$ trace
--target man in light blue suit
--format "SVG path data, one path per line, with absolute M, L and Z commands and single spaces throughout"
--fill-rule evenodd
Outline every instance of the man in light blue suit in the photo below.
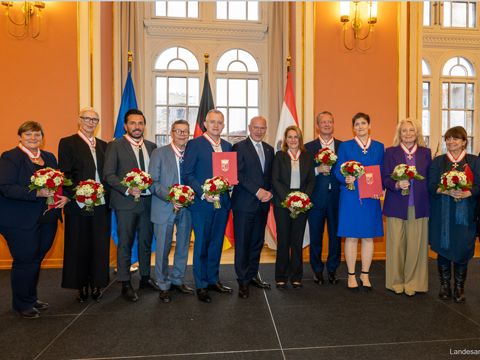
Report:
M 154 225 L 154 232 L 156 239 L 156 250 L 155 273 L 157 284 L 160 288 L 159 299 L 166 304 L 171 301 L 170 288 L 185 294 L 194 294 L 193 289 L 183 283 L 187 263 L 188 253 L 192 228 L 190 211 L 167 200 L 170 186 L 181 183 L 181 176 L 184 151 L 189 137 L 189 123 L 185 120 L 177 120 L 171 126 L 171 143 L 153 151 L 150 160 L 149 171 L 154 182 L 151 188 L 153 194 L 151 212 L 151 220 Z M 173 269 L 169 273 L 169 254 L 171 249 L 174 227 L 176 225 L 176 242 Z
M 221 209 L 215 209 L 213 204 L 215 197 L 203 193 L 202 186 L 206 180 L 213 177 L 212 158 L 212 152 L 223 152 L 232 150 L 232 145 L 220 137 L 225 124 L 223 114 L 214 108 L 208 112 L 205 122 L 206 132 L 202 135 L 188 142 L 186 149 L 182 176 L 185 184 L 191 186 L 196 193 L 195 203 L 188 208 L 192 215 L 192 222 L 195 236 L 193 266 L 193 270 L 198 300 L 208 303 L 212 302 L 207 290 L 223 293 L 232 293 L 232 289 L 223 285 L 219 280 L 219 267 L 226 225 L 230 208 L 230 198 L 227 192 L 220 196 Z

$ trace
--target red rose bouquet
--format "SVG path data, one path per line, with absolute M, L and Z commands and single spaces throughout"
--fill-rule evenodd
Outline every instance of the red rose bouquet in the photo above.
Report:
M 53 195 L 48 197 L 47 198 L 46 202 L 50 209 L 56 201 L 56 197 L 62 195 L 62 186 L 68 186 L 72 185 L 71 180 L 65 178 L 64 173 L 58 170 L 48 167 L 38 170 L 32 175 L 31 179 L 31 183 L 29 186 L 30 191 L 37 190 L 45 189 L 53 191 Z
M 190 186 L 175 184 L 168 188 L 170 189 L 167 198 L 171 203 L 175 205 L 179 205 L 183 207 L 187 207 L 194 202 L 195 194 L 194 190 Z M 174 207 L 174 212 L 177 213 L 178 209 Z
M 137 168 L 133 168 L 131 171 L 126 174 L 124 178 L 121 182 L 122 185 L 126 186 L 130 189 L 138 189 L 142 191 L 148 189 L 152 185 L 153 181 L 149 174 Z M 139 203 L 140 199 L 139 196 L 135 196 L 134 201 Z
M 297 218 L 299 214 L 306 212 L 314 206 L 310 199 L 308 195 L 299 191 L 295 191 L 288 194 L 286 198 L 281 204 L 281 206 L 290 210 L 290 217 L 294 219 Z
M 84 209 L 88 212 L 94 212 L 94 207 L 102 204 L 102 200 L 105 195 L 105 191 L 103 185 L 91 179 L 89 179 L 84 181 L 80 181 L 75 188 L 75 192 L 74 197 L 76 200 L 78 202 L 85 205 Z
M 439 187 L 442 191 L 455 190 L 469 191 L 472 187 L 472 182 L 468 178 L 465 172 L 456 170 L 451 170 L 442 174 L 440 183 Z M 454 198 L 455 201 L 460 201 L 461 199 Z
M 217 176 L 210 179 L 207 179 L 202 186 L 202 191 L 203 189 L 204 194 L 215 197 L 214 204 L 214 209 L 220 209 L 221 207 L 219 195 L 223 194 L 229 190 L 229 183 L 227 179 L 221 176 Z
M 356 178 L 358 178 L 364 174 L 364 169 L 363 165 L 359 162 L 351 160 L 344 162 L 341 166 L 340 171 L 343 176 L 352 176 Z M 355 190 L 354 182 L 346 185 L 347 189 L 351 190 Z
M 314 158 L 317 163 L 321 165 L 332 166 L 336 163 L 337 159 L 337 154 L 336 156 L 335 152 L 328 148 L 321 148 L 317 153 Z M 327 176 L 331 173 L 327 172 L 322 173 L 325 176 Z
M 391 176 L 392 179 L 397 181 L 417 179 L 415 180 L 422 180 L 425 178 L 419 174 L 415 166 L 411 166 L 404 164 L 400 164 L 395 167 Z M 408 188 L 406 189 L 402 189 L 401 195 L 409 195 L 409 190 Z

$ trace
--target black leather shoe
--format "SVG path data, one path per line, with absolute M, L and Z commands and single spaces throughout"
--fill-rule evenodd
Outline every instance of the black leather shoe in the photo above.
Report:
M 160 289 L 156 283 L 150 278 L 147 280 L 143 280 L 145 279 L 140 280 L 139 289 L 148 289 L 156 291 L 160 291 Z
M 320 273 L 314 273 L 313 279 L 315 283 L 319 285 L 324 284 L 324 281 L 323 274 L 319 272 Z
M 40 317 L 40 313 L 37 309 L 33 308 L 30 309 L 22 311 L 18 311 L 18 314 L 24 318 L 29 319 L 33 319 L 38 318 Z
M 194 293 L 194 289 L 184 284 L 180 285 L 176 285 L 172 284 L 170 288 L 173 290 L 175 290 L 183 294 L 193 295 Z
M 365 291 L 368 292 L 372 291 L 372 287 L 370 284 L 369 286 L 365 285 L 361 278 L 359 278 L 360 283 L 360 287 Z M 364 274 L 369 275 L 369 272 L 366 272 L 362 270 L 361 273 Z
M 292 286 L 294 289 L 298 289 L 303 287 L 302 282 L 300 281 L 294 281 L 292 282 Z
M 257 276 L 258 277 L 253 278 L 250 280 L 250 284 L 258 288 L 263 289 L 270 289 L 271 287 L 272 286 L 268 283 L 262 280 Z
M 328 272 L 328 280 L 330 284 L 334 285 L 338 283 L 338 280 L 336 276 L 336 272 Z
M 45 310 L 49 308 L 49 304 L 46 302 L 42 302 L 44 301 L 37 300 L 33 307 L 37 310 Z
M 88 300 L 89 295 L 88 291 L 88 287 L 86 286 L 84 286 L 80 288 L 79 289 L 77 297 L 77 301 L 80 303 L 82 303 Z
M 91 296 L 93 300 L 98 302 L 102 297 L 103 296 L 103 292 L 102 292 L 101 288 L 97 287 L 93 287 L 95 288 L 92 288 Z
M 239 287 L 238 296 L 243 299 L 245 299 L 249 297 L 249 289 L 247 285 L 239 285 Z
M 129 301 L 133 302 L 137 302 L 139 298 L 138 297 L 137 293 L 136 293 L 131 285 L 132 284 L 122 285 L 122 289 L 121 293 L 124 298 Z
M 211 298 L 208 293 L 208 290 L 205 288 L 201 288 L 196 290 L 198 300 L 207 303 L 211 303 Z
M 171 297 L 169 291 L 167 290 L 160 290 L 159 293 L 159 299 L 164 303 L 169 303 L 171 301 Z
M 279 289 L 286 289 L 287 287 L 287 283 L 284 281 L 276 281 L 276 287 Z
M 216 282 L 218 283 L 208 285 L 208 289 L 211 290 L 221 293 L 227 293 L 231 294 L 233 291 L 233 289 L 229 287 L 225 286 L 220 282 Z

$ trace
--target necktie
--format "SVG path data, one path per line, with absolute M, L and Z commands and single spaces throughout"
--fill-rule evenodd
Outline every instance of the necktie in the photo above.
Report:
M 140 170 L 145 171 L 145 162 L 144 160 L 142 147 L 139 148 L 139 154 L 138 152 L 139 158 L 139 162 Z
M 262 173 L 264 171 L 265 161 L 265 157 L 261 143 L 257 143 L 256 146 L 257 151 L 260 161 L 262 169 Z

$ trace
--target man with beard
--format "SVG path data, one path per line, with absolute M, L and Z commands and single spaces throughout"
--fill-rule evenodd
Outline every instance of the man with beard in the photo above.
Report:
M 131 250 L 135 235 L 138 232 L 139 261 L 141 278 L 140 283 L 140 289 L 147 288 L 158 290 L 156 284 L 150 277 L 150 265 L 153 230 L 150 220 L 151 202 L 151 194 L 148 189 L 144 191 L 129 188 L 121 184 L 122 178 L 135 167 L 146 172 L 149 165 L 150 155 L 157 145 L 143 138 L 146 122 L 145 118 L 141 110 L 131 109 L 126 112 L 124 119 L 124 126 L 126 133 L 122 138 L 114 140 L 108 144 L 105 158 L 104 173 L 104 179 L 111 188 L 110 207 L 115 210 L 117 219 L 118 238 L 117 259 L 117 278 L 122 284 L 122 295 L 128 300 L 134 302 L 138 301 L 138 296 L 131 284 L 130 274 Z M 134 201 L 137 196 L 141 201 Z

